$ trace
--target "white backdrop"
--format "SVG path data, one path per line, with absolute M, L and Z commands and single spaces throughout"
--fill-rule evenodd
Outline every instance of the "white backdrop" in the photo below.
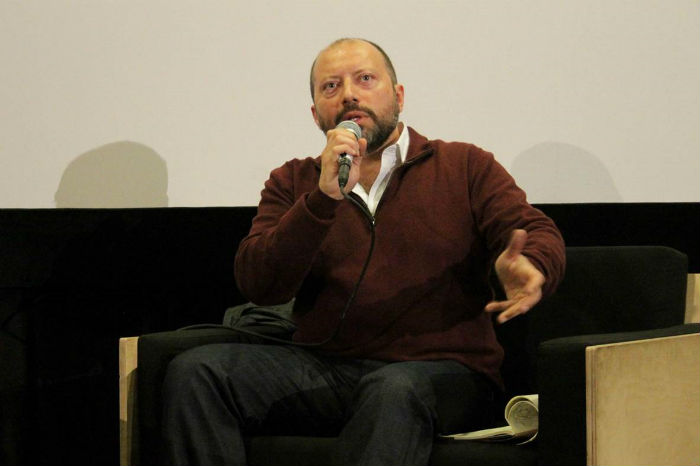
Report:
M 318 154 L 325 140 L 311 118 L 307 73 L 318 50 L 340 36 L 362 36 L 380 43 L 391 56 L 407 94 L 402 120 L 432 138 L 471 141 L 492 152 L 528 192 L 532 202 L 700 202 L 700 3 L 696 0 L 461 0 L 320 1 L 157 0 L 0 0 L 0 207 L 206 206 L 257 205 L 260 189 L 270 170 L 290 158 Z

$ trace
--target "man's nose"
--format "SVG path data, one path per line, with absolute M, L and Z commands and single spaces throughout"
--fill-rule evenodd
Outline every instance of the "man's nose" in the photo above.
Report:
M 356 88 L 354 84 L 351 79 L 346 79 L 343 85 L 343 103 L 345 104 L 353 102 L 355 103 L 358 102 Z

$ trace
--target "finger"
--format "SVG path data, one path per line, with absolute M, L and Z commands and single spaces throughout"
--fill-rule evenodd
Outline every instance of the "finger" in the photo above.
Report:
M 488 303 L 484 308 L 485 311 L 491 313 L 500 312 L 504 311 L 514 304 L 517 300 L 507 300 L 503 301 L 493 301 Z
M 354 144 L 341 143 L 333 147 L 333 152 L 336 157 L 338 157 L 343 154 L 351 156 L 356 159 L 359 153 L 358 146 Z
M 527 298 L 522 298 L 522 299 L 494 302 L 487 304 L 484 309 L 487 312 L 492 313 L 503 312 L 514 313 L 518 313 L 527 312 L 531 306 L 531 300 Z
M 358 141 L 355 137 L 353 133 L 342 129 L 329 130 L 326 134 L 327 138 L 327 144 L 330 146 L 338 146 L 344 144 L 346 144 L 354 148 L 354 153 L 359 153 L 359 148 Z
M 499 324 L 502 324 L 510 320 L 520 314 L 519 312 L 509 311 L 504 311 L 498 315 L 496 319 Z
M 333 138 L 337 140 L 352 141 L 358 141 L 358 139 L 354 133 L 345 129 L 341 128 L 336 128 L 331 130 L 326 133 L 328 138 Z
M 528 312 L 539 300 L 533 296 L 528 296 L 520 299 L 516 299 L 504 301 L 494 301 L 487 304 L 484 309 L 486 312 L 493 313 L 499 313 L 497 320 L 499 323 L 503 323 L 521 314 Z
M 521 302 L 511 306 L 505 310 L 499 313 L 497 317 L 497 322 L 501 324 L 517 316 L 528 312 L 530 308 L 526 305 Z

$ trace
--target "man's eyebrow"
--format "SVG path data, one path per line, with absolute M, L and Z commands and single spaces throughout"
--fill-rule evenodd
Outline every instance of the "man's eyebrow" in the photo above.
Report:
M 321 81 L 331 79 L 337 79 L 341 76 L 338 74 L 329 74 L 327 75 L 326 75 L 319 77 L 319 81 Z

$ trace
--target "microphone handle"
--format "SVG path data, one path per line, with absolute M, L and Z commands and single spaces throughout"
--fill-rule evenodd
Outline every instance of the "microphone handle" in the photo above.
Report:
M 341 190 L 345 187 L 348 181 L 350 168 L 352 163 L 352 156 L 345 154 L 341 154 L 338 160 L 339 166 L 338 179 L 338 183 Z

